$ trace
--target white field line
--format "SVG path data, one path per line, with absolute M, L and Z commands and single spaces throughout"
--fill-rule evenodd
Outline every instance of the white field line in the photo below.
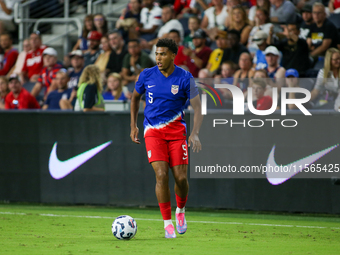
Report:
M 271 224 L 259 223 L 253 223 L 231 222 L 226 222 L 204 221 L 186 221 L 189 223 L 195 223 L 216 224 L 237 225 L 242 225 L 259 226 L 280 227 L 295 227 L 300 228 L 321 229 L 340 229 L 340 227 L 330 227 L 314 226 L 292 225 Z M 65 217 L 82 218 L 86 218 L 105 219 L 109 219 L 114 220 L 115 218 L 116 217 L 95 216 L 73 215 L 68 215 L 48 214 L 37 214 L 38 216 L 49 217 Z M 0 212 L 0 214 L 7 215 L 24 215 L 28 216 L 32 214 L 24 213 L 2 212 Z M 164 220 L 158 219 L 153 219 L 135 218 L 136 222 L 137 220 L 144 221 L 162 221 Z

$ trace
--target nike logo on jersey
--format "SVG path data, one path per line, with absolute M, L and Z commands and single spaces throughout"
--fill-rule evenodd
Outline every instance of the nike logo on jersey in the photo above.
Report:
M 157 85 L 148 85 L 148 88 L 152 88 L 153 87 Z
M 72 172 L 87 161 L 104 149 L 111 144 L 111 141 L 110 141 L 91 149 L 76 156 L 64 161 L 60 161 L 57 156 L 57 141 L 54 145 L 51 152 L 49 160 L 49 169 L 51 176 L 55 179 L 59 179 L 63 178 Z

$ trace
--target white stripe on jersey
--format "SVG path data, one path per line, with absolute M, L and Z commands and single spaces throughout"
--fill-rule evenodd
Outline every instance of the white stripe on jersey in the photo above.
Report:
M 171 123 L 175 121 L 175 120 L 181 116 L 182 112 L 179 113 L 174 117 L 170 120 L 168 122 L 159 124 L 155 126 L 151 126 L 149 123 L 145 128 L 144 133 L 144 137 L 146 133 L 149 129 L 161 129 L 167 126 Z

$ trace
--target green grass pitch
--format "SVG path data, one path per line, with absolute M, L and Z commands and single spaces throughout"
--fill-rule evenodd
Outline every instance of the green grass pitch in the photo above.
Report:
M 245 254 L 250 255 L 263 254 L 313 254 L 340 255 L 340 218 L 336 216 L 291 215 L 207 210 L 187 210 L 188 231 L 183 235 L 177 235 L 177 239 L 165 239 L 162 220 L 158 208 L 125 208 L 78 206 L 48 206 L 9 204 L 0 204 L 0 255 L 11 254 L 15 255 L 36 254 L 61 254 L 65 255 L 78 254 L 181 254 Z M 138 226 L 137 235 L 131 241 L 121 241 L 114 238 L 111 231 L 111 224 L 118 215 L 129 215 L 135 218 Z

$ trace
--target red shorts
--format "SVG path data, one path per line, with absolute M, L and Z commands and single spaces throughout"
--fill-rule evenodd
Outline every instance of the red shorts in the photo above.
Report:
M 145 137 L 145 141 L 148 158 L 150 163 L 157 161 L 165 161 L 169 163 L 170 168 L 177 165 L 184 165 L 182 164 L 188 165 L 188 156 L 187 143 L 185 139 L 175 140 L 166 140 L 156 137 Z

